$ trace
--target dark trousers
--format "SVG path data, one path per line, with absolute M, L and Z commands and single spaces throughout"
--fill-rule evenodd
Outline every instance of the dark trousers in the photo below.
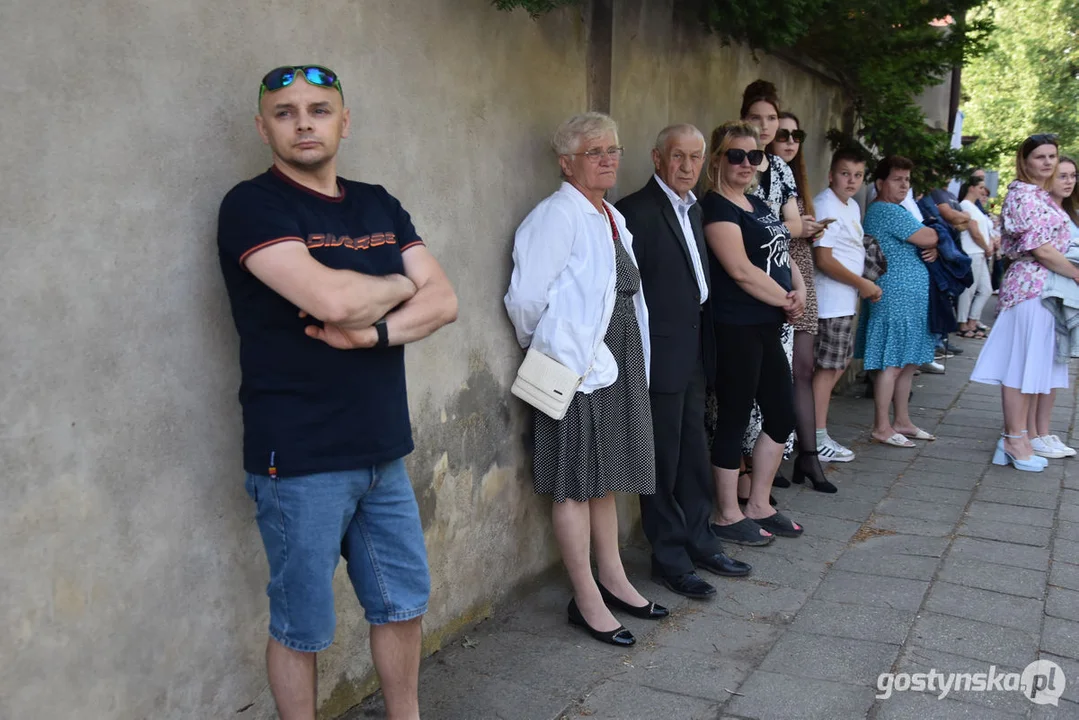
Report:
M 762 419 L 762 432 L 778 443 L 785 443 L 795 425 L 791 371 L 780 338 L 781 324 L 775 323 L 760 325 L 716 325 L 717 347 L 726 349 L 717 355 L 717 419 L 711 454 L 711 463 L 721 469 L 739 469 L 742 456 L 741 442 L 751 415 L 754 399 L 759 406 Z
M 654 435 L 656 470 L 656 494 L 640 496 L 642 528 L 652 547 L 653 567 L 667 576 L 677 576 L 694 570 L 694 557 L 706 557 L 720 551 L 720 543 L 708 527 L 714 504 L 711 473 L 704 422 L 706 380 L 702 360 L 698 360 L 686 390 L 676 393 L 650 393 Z

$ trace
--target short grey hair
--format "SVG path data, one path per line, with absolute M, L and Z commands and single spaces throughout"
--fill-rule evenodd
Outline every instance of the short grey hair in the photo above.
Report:
M 707 142 L 702 132 L 695 126 L 691 124 L 675 124 L 667 127 L 660 131 L 655 142 L 655 149 L 662 154 L 666 153 L 669 142 L 674 138 L 686 135 L 690 135 L 694 136 L 702 142 L 702 152 L 706 152 L 707 148 Z
M 609 132 L 614 134 L 616 145 L 618 141 L 618 130 L 616 122 L 609 116 L 603 113 L 595 112 L 589 112 L 573 116 L 559 125 L 552 138 L 551 145 L 557 155 L 568 155 L 577 152 L 582 141 L 599 137 Z

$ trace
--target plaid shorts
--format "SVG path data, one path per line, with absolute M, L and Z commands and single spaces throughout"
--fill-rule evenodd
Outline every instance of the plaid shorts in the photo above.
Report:
M 854 347 L 853 316 L 842 317 L 822 318 L 818 320 L 818 333 L 815 339 L 815 353 L 816 367 L 824 369 L 845 369 L 853 356 Z

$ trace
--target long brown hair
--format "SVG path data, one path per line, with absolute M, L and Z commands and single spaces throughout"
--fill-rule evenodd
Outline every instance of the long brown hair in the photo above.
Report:
M 1034 150 L 1044 145 L 1053 145 L 1059 151 L 1059 143 L 1056 135 L 1050 134 L 1036 134 L 1029 137 L 1018 147 L 1016 158 L 1016 179 L 1022 182 L 1039 186 L 1046 190 L 1051 187 L 1053 175 L 1051 174 L 1047 180 L 1040 183 L 1030 176 L 1025 167 L 1025 162 Z M 1060 160 L 1058 155 L 1058 165 Z
M 1074 224 L 1079 225 L 1079 182 L 1073 188 L 1072 194 L 1062 200 L 1061 205 L 1063 209 Z M 1068 156 L 1061 155 L 1058 159 L 1056 172 L 1059 172 L 1062 164 L 1069 163 L 1077 170 L 1079 170 L 1079 166 L 1074 159 Z
M 711 135 L 710 151 L 706 170 L 702 179 L 702 195 L 713 190 L 718 192 L 719 184 L 719 168 L 723 156 L 729 148 L 732 140 L 743 137 L 749 137 L 759 143 L 759 130 L 755 125 L 741 121 L 732 121 L 723 124 L 714 129 Z
M 796 155 L 788 164 L 794 175 L 799 198 L 802 202 L 804 213 L 815 217 L 815 211 L 813 206 L 812 195 L 809 190 L 803 150 L 804 143 L 799 143 L 799 147 Z M 778 112 L 779 119 L 789 119 L 795 122 L 797 129 L 801 129 L 801 122 L 792 112 Z M 776 155 L 773 147 L 775 140 L 764 149 L 770 154 Z

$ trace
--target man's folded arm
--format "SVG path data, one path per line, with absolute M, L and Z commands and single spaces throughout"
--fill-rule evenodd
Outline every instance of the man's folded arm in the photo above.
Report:
M 357 329 L 369 327 L 397 306 L 413 297 L 417 292 L 416 284 L 404 275 L 371 276 L 348 270 L 332 269 L 317 261 L 301 241 L 276 243 L 260 249 L 245 258 L 244 265 L 255 277 L 310 316 L 327 323 L 332 323 L 346 329 Z

